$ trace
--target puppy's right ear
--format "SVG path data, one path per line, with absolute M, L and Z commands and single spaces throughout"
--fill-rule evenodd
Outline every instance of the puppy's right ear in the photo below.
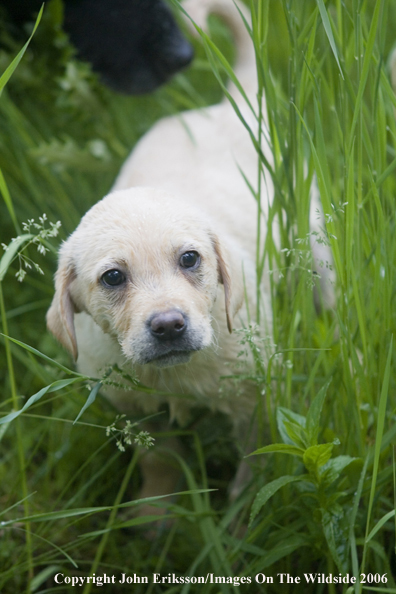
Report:
M 228 331 L 232 334 L 233 324 L 233 320 L 236 314 L 242 306 L 244 297 L 243 286 L 237 270 L 232 266 L 232 262 L 227 254 L 222 248 L 218 238 L 212 234 L 211 238 L 216 253 L 219 277 L 219 281 L 224 287 L 226 316 Z
M 78 353 L 74 322 L 74 314 L 77 310 L 71 296 L 70 290 L 70 286 L 75 277 L 75 272 L 74 267 L 70 264 L 62 263 L 62 259 L 55 278 L 55 294 L 51 305 L 47 313 L 47 327 L 55 337 L 72 355 L 75 360 L 77 360 Z

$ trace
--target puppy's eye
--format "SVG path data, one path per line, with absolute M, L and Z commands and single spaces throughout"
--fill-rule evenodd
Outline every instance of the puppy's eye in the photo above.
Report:
M 125 275 L 119 270 L 115 269 L 112 269 L 107 271 L 102 275 L 101 280 L 104 285 L 112 287 L 118 286 L 124 283 L 126 279 Z
M 200 257 L 197 251 L 190 251 L 183 254 L 180 259 L 180 264 L 182 268 L 185 268 L 190 269 L 198 267 L 200 263 Z

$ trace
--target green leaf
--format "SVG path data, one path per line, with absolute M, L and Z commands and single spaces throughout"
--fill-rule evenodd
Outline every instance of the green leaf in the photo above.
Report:
M 265 504 L 280 488 L 292 482 L 300 481 L 305 477 L 299 476 L 287 476 L 287 475 L 274 480 L 260 489 L 255 498 L 252 507 L 249 522 L 249 527 L 250 527 L 254 519 Z
M 283 426 L 286 432 L 288 437 L 290 438 L 291 444 L 295 445 L 298 447 L 304 448 L 307 446 L 306 437 L 306 433 L 304 429 L 298 424 L 291 422 L 285 420 Z
M 321 474 L 326 484 L 329 485 L 337 479 L 340 475 L 343 470 L 358 458 L 353 457 L 345 455 L 341 455 L 329 460 L 321 469 Z
M 342 573 L 346 573 L 348 565 L 348 541 L 346 531 L 347 524 L 344 513 L 341 507 L 335 506 L 329 510 L 322 510 L 322 526 L 327 543 L 333 559 L 338 569 Z
M 77 382 L 81 382 L 81 378 L 73 378 L 71 379 L 59 380 L 45 387 L 35 394 L 29 398 L 25 404 L 20 410 L 12 412 L 4 417 L 0 418 L 0 425 L 11 422 L 13 420 L 21 414 L 27 409 L 42 398 L 45 394 L 54 392 L 60 390 L 69 385 L 73 384 Z
M 295 445 L 298 447 L 306 447 L 305 440 L 305 430 L 306 418 L 284 407 L 278 407 L 276 415 L 278 428 L 281 437 L 285 444 Z
M 312 446 L 317 444 L 317 440 L 320 428 L 319 422 L 321 413 L 328 388 L 330 384 L 331 380 L 329 380 L 321 389 L 313 400 L 307 414 L 306 421 L 306 431 L 308 439 L 309 444 Z
M 25 234 L 18 236 L 15 240 L 10 243 L 7 249 L 2 257 L 0 261 L 0 282 L 2 282 L 9 267 L 17 255 L 22 246 L 32 240 L 34 236 L 33 234 Z
M 80 411 L 73 424 L 75 424 L 82 415 L 87 408 L 94 402 L 99 391 L 102 386 L 102 382 L 99 381 L 92 389 L 84 405 Z
M 324 4 L 323 0 L 316 0 L 320 13 L 323 25 L 331 47 L 333 53 L 337 63 L 342 78 L 344 81 L 344 76 L 339 60 L 338 53 L 331 26 L 331 24 Z
M 297 455 L 301 457 L 304 455 L 304 449 L 292 445 L 281 443 L 273 444 L 260 448 L 248 455 L 250 456 L 268 453 L 281 453 L 293 455 Z
M 325 444 L 315 445 L 308 448 L 305 452 L 303 456 L 303 461 L 308 471 L 313 474 L 317 475 L 320 468 L 326 464 L 329 460 L 331 456 L 332 451 L 334 444 L 332 443 Z

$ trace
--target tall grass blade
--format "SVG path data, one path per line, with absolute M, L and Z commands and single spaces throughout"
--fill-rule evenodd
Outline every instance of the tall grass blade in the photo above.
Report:
M 0 168 L 0 192 L 2 195 L 8 211 L 16 232 L 18 235 L 20 232 L 20 228 L 14 209 L 12 201 L 5 179 Z M 0 271 L 0 281 L 3 278 Z
M 11 63 L 0 77 L 0 97 L 3 89 L 11 77 L 17 67 L 25 53 L 36 31 L 41 19 L 44 7 L 44 3 L 39 12 L 31 35 L 28 40 Z
M 12 421 L 41 399 L 45 394 L 55 392 L 62 389 L 67 386 L 74 384 L 77 382 L 81 382 L 81 378 L 71 378 L 73 379 L 59 380 L 45 387 L 35 394 L 31 396 L 22 408 L 5 416 L 5 417 L 0 418 L 0 424 L 8 423 Z
M 330 44 L 333 53 L 336 60 L 339 71 L 341 75 L 342 79 L 344 79 L 344 75 L 341 66 L 338 55 L 337 47 L 334 38 L 330 21 L 323 0 L 316 0 L 317 6 L 318 6 L 324 28 Z
M 69 375 L 73 375 L 77 377 L 81 380 L 94 380 L 98 378 L 90 378 L 68 368 L 31 346 L 10 336 L 7 336 L 1 333 L 0 335 L 26 350 L 36 356 L 41 358 L 47 362 L 63 371 Z

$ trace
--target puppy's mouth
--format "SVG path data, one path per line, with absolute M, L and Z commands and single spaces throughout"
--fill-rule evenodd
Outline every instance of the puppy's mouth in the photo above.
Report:
M 186 341 L 186 344 L 171 344 L 152 345 L 143 352 L 140 353 L 140 361 L 137 362 L 143 365 L 150 364 L 160 368 L 169 367 L 188 363 L 194 353 L 202 349 L 204 345 L 200 342 L 194 342 Z
M 164 368 L 187 363 L 190 361 L 193 351 L 171 351 L 167 353 L 153 358 L 147 362 L 152 364 L 160 368 Z

